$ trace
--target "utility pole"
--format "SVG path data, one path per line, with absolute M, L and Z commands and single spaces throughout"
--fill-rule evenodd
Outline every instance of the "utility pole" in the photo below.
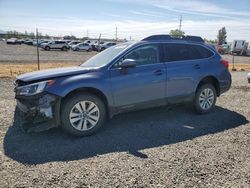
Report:
M 101 37 L 101 33 L 99 34 L 98 45 L 98 51 L 100 51 L 100 43 Z
M 118 38 L 117 37 L 117 27 L 116 25 L 115 36 L 115 37 L 116 42 Z
M 87 29 L 86 34 L 86 38 L 90 38 L 88 37 L 89 35 L 89 33 Z
M 40 70 L 40 65 L 39 54 L 38 41 L 38 28 L 36 28 L 36 35 L 37 49 L 37 60 L 38 66 L 38 70 Z
M 101 32 L 99 35 L 98 42 L 100 43 L 101 36 Z
M 180 31 L 181 31 L 182 23 L 182 14 L 180 17 L 179 30 Z

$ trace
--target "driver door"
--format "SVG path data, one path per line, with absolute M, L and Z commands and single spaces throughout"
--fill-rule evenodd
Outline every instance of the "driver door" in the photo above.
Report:
M 113 96 L 115 107 L 124 108 L 132 108 L 150 106 L 164 105 L 166 102 L 165 96 L 166 86 L 166 74 L 165 65 L 160 62 L 159 44 L 149 44 L 138 47 L 125 55 L 116 63 L 113 66 L 110 70 L 110 77 L 112 88 Z M 126 70 L 120 66 L 123 59 L 134 59 L 136 62 L 136 67 L 126 68 Z

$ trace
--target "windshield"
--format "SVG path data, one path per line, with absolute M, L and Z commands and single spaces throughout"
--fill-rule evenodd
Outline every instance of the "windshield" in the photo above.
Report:
M 130 45 L 133 43 L 124 43 L 114 46 L 111 47 L 105 50 L 94 56 L 79 66 L 88 67 L 99 67 L 107 64 L 111 62 L 116 56 Z

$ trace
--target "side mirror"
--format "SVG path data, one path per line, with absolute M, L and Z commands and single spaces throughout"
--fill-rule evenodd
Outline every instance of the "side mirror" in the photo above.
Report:
M 126 59 L 122 61 L 121 66 L 123 68 L 131 68 L 136 67 L 136 61 L 133 59 Z

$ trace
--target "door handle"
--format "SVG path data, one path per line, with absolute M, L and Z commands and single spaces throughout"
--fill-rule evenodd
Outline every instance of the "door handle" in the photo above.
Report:
M 196 69 L 200 69 L 201 68 L 199 64 L 195 64 L 194 67 Z
M 160 69 L 161 70 L 157 70 L 153 73 L 156 75 L 161 75 L 165 72 L 164 71 Z

